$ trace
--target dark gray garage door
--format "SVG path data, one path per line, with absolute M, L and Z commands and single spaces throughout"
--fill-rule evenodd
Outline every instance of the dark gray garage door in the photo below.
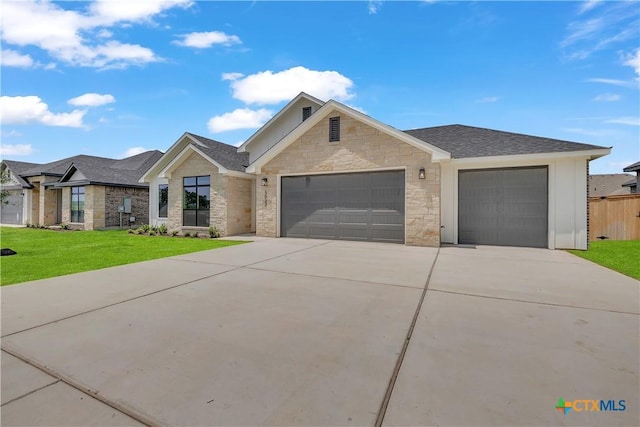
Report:
M 318 238 L 329 239 L 371 241 L 404 243 L 404 171 L 385 171 L 370 173 L 354 173 L 287 177 L 283 177 L 281 183 L 281 236 L 286 237 Z
M 21 194 L 21 190 L 8 190 L 9 194 L 7 199 L 7 203 L 0 205 L 0 223 L 5 224 L 22 224 L 23 210 L 23 198 Z
M 537 167 L 533 168 L 515 168 L 459 171 L 459 244 L 475 244 L 538 247 L 547 247 L 547 220 L 548 212 L 547 167 Z

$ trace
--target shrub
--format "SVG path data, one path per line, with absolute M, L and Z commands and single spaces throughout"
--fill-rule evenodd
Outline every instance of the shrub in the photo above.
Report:
M 167 234 L 167 232 L 168 230 L 166 225 L 165 224 L 161 224 L 158 228 L 158 232 L 161 234 Z
M 147 224 L 142 224 L 139 228 L 138 230 L 142 232 L 142 233 L 146 233 L 149 232 L 150 228 L 151 227 Z
M 65 230 L 69 230 L 70 228 L 70 224 L 66 223 L 62 223 L 61 225 L 61 229 Z
M 217 227 L 213 226 L 214 227 L 209 227 L 208 231 L 210 238 L 219 238 L 221 234 Z
M 137 230 L 132 229 L 128 229 L 127 233 L 130 234 L 137 234 L 136 231 Z
M 177 236 L 179 232 L 177 230 L 173 230 L 172 229 L 171 234 L 173 237 Z
M 27 228 L 31 228 L 31 223 L 27 222 L 25 224 L 26 229 Z
M 154 236 L 156 235 L 156 231 L 152 230 L 150 230 L 148 234 L 150 235 L 148 236 Z
M 188 232 L 186 232 L 182 234 L 184 235 L 182 236 L 186 237 L 190 237 L 192 235 Z

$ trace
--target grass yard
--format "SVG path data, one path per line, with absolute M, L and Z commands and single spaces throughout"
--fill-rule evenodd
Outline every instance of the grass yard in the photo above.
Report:
M 149 260 L 239 244 L 243 242 L 209 239 L 156 236 L 131 235 L 124 231 L 86 231 L 64 232 L 42 229 L 12 228 L 0 227 L 0 247 L 13 249 L 18 255 L 0 257 L 0 282 L 1 286 L 35 280 Z
M 573 254 L 636 279 L 640 280 L 640 240 L 622 241 L 605 240 L 590 242 L 589 251 L 568 251 Z

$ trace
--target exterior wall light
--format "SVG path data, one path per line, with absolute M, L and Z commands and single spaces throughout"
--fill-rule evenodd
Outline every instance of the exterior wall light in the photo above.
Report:
M 262 186 L 268 186 L 268 181 L 267 177 L 263 177 L 265 178 L 262 178 L 261 182 Z
M 419 176 L 418 176 L 421 180 L 426 178 L 425 169 L 426 168 L 420 168 L 419 171 Z

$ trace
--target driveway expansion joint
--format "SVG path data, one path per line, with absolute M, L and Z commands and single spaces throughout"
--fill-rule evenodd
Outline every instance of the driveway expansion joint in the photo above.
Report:
M 5 346 L 1 346 L 3 351 L 15 357 L 25 363 L 35 368 L 56 379 L 56 381 L 43 387 L 41 387 L 2 405 L 15 401 L 45 388 L 61 382 L 92 398 L 129 417 L 142 424 L 149 426 L 160 426 L 161 423 L 137 412 L 118 403 L 110 400 L 99 394 L 98 390 L 92 390 L 77 383 L 71 379 L 50 368 Z
M 392 394 L 410 342 L 426 296 L 429 286 L 440 252 L 440 248 L 438 248 L 427 277 L 426 282 L 417 306 L 401 350 L 398 356 L 397 361 L 386 391 L 375 423 L 375 427 L 381 427 L 383 423 Z
M 14 398 L 0 405 L 0 407 L 3 407 L 18 400 L 28 396 L 39 391 L 56 384 L 60 382 L 60 380 L 54 377 L 52 377 L 53 381 L 50 383 L 30 391 Z M 34 366 L 31 364 L 21 359 L 19 359 L 31 366 Z M 1 349 L 9 354 L 14 355 L 7 351 L 3 349 Z
M 460 295 L 472 297 L 515 302 L 530 304 L 544 305 L 558 307 L 605 312 L 638 316 L 640 316 L 640 313 L 631 312 L 599 308 L 580 306 L 575 306 L 571 305 L 539 301 L 524 300 L 515 298 L 507 298 L 488 295 L 484 295 L 438 289 L 431 289 L 432 292 L 436 292 L 456 295 Z

